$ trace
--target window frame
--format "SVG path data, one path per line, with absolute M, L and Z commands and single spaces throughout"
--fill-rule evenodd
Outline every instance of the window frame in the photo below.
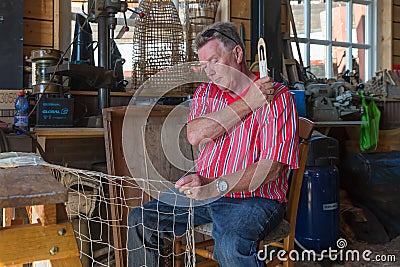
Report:
M 326 47 L 325 58 L 325 78 L 333 78 L 333 72 L 332 61 L 333 63 L 332 47 L 342 47 L 346 48 L 346 55 L 352 55 L 353 49 L 365 49 L 365 56 L 364 77 L 359 77 L 363 80 L 370 79 L 376 71 L 377 67 L 377 11 L 378 9 L 377 0 L 339 0 L 342 2 L 346 2 L 346 29 L 352 29 L 353 15 L 353 4 L 361 4 L 366 6 L 365 27 L 365 40 L 364 44 L 356 43 L 352 43 L 352 31 L 346 31 L 346 41 L 344 42 L 332 40 L 332 5 L 333 0 L 325 0 L 326 36 L 326 40 L 311 38 L 311 0 L 303 0 L 304 4 L 304 33 L 305 37 L 299 37 L 297 38 L 300 44 L 304 44 L 303 52 L 301 51 L 305 67 L 310 66 L 310 45 L 322 45 Z M 352 57 L 346 57 L 346 69 L 352 69 Z M 296 42 L 292 31 L 290 37 L 292 42 Z

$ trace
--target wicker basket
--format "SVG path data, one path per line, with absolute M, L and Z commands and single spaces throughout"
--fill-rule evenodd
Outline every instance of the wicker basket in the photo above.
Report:
M 214 23 L 215 19 L 220 0 L 197 0 L 193 1 L 187 0 L 183 3 L 184 5 L 185 15 L 186 19 L 185 22 L 187 35 L 186 36 L 186 44 L 187 61 L 194 61 L 198 60 L 197 55 L 197 51 L 193 50 L 194 41 L 196 37 L 205 27 Z
M 159 71 L 180 63 L 185 62 L 185 49 L 182 24 L 179 18 L 178 12 L 174 4 L 168 0 L 142 0 L 139 5 L 139 10 L 144 12 L 145 16 L 141 19 L 138 15 L 135 20 L 133 47 L 132 70 L 133 70 L 132 83 L 132 87 L 127 90 L 134 91 L 140 87 L 146 80 Z M 159 85 L 163 84 L 162 77 Z

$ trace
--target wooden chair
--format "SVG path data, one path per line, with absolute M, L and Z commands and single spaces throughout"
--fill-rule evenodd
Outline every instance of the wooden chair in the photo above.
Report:
M 278 247 L 288 252 L 294 249 L 294 243 L 298 205 L 300 193 L 308 152 L 308 140 L 311 136 L 313 130 L 314 124 L 313 122 L 305 118 L 299 118 L 299 134 L 301 141 L 299 147 L 299 157 L 300 155 L 299 169 L 294 170 L 290 186 L 288 198 L 287 209 L 284 220 L 261 242 L 260 249 L 263 249 L 264 244 L 268 244 L 270 246 Z M 206 249 L 215 243 L 212 239 L 205 240 L 207 241 L 196 242 L 195 247 L 195 253 L 209 261 L 200 262 L 195 266 L 215 266 L 219 264 L 212 258 L 213 254 L 210 250 Z M 195 231 L 208 236 L 211 236 L 212 230 L 212 223 L 208 223 L 195 228 Z M 174 240 L 175 255 L 179 255 L 182 251 L 186 249 L 186 245 L 182 243 L 182 238 L 178 238 Z M 281 261 L 276 257 L 267 263 L 267 266 L 277 266 Z M 283 265 L 292 267 L 294 264 L 285 253 L 286 261 L 283 261 Z M 181 266 L 183 260 L 179 257 L 176 257 L 175 262 L 175 266 Z

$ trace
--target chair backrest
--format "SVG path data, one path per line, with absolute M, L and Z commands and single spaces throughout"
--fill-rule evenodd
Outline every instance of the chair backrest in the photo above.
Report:
M 308 141 L 312 134 L 314 126 L 313 122 L 305 118 L 299 117 L 299 135 L 300 139 L 299 152 L 299 169 L 294 170 L 291 181 L 288 199 L 288 205 L 285 219 L 290 223 L 291 227 L 291 233 L 295 233 L 294 232 L 296 225 L 296 221 L 299 199 L 303 178 L 303 176 L 306 164 L 308 151 Z

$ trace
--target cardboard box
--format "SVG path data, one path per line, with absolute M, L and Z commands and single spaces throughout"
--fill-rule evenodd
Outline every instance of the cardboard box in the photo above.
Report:
M 15 111 L 15 109 L 14 104 L 20 90 L 0 90 L 0 120 L 9 123 L 13 123 L 13 118 Z

